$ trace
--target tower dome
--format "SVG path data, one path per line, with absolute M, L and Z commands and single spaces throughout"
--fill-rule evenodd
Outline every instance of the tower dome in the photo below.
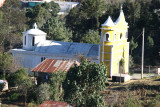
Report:
M 39 29 L 38 28 L 36 23 L 34 23 L 33 28 L 28 30 L 24 32 L 23 33 L 23 49 L 28 50 L 34 50 L 34 49 L 36 45 L 37 44 L 42 41 L 45 41 L 46 39 L 46 33 Z

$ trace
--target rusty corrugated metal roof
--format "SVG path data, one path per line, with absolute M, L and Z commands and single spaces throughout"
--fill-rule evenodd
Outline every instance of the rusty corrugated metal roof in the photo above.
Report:
M 71 106 L 65 102 L 57 101 L 45 101 L 45 102 L 38 106 L 36 107 L 73 107 Z
M 68 60 L 54 59 L 47 59 L 45 60 L 38 65 L 30 71 L 35 72 L 40 72 L 53 73 L 59 71 L 66 71 L 67 72 L 70 68 L 74 66 L 74 64 L 80 65 L 80 63 L 76 61 Z

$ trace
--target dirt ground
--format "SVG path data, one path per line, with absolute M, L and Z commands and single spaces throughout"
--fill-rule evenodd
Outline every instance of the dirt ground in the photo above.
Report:
M 143 100 L 141 101 L 147 104 L 150 103 L 151 99 L 155 97 L 156 95 L 160 95 L 160 76 L 155 76 L 157 77 L 151 77 L 142 79 L 134 80 L 129 81 L 124 83 L 119 84 L 118 82 L 109 82 L 109 86 L 107 86 L 105 91 L 102 92 L 102 94 L 103 94 L 106 106 L 110 105 L 114 105 L 120 102 L 122 102 L 126 100 L 130 97 L 132 96 L 136 98 L 136 99 Z

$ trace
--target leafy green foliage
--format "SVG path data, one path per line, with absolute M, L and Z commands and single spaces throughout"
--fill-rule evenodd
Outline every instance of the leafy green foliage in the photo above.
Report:
M 5 3 L 0 10 L 2 13 L 3 14 L 2 19 L 3 19 L 0 23 L 1 28 L 0 31 L 0 50 L 1 52 L 5 52 L 14 47 L 15 46 L 19 46 L 21 43 L 21 32 L 24 31 L 24 30 L 26 26 L 25 24 L 26 22 L 25 12 L 24 9 L 21 8 L 21 3 L 19 1 L 15 0 L 6 0 Z
M 66 73 L 61 71 L 55 73 L 53 73 L 49 75 L 50 79 L 50 83 L 49 81 L 50 85 L 50 91 L 52 92 L 51 99 L 56 101 L 63 100 L 63 97 L 64 93 L 62 87 L 62 82 L 64 82 L 66 75 Z
M 51 93 L 49 89 L 50 89 L 50 85 L 46 83 L 44 83 L 40 85 L 39 86 L 37 89 L 37 99 L 39 103 L 41 103 L 45 101 L 50 99 Z
M 6 53 L 0 53 L 0 68 L 3 72 L 3 77 L 4 75 L 3 79 L 7 78 L 5 76 L 6 71 L 9 70 L 12 63 L 12 56 L 10 54 Z
M 10 86 L 17 86 L 23 82 L 24 80 L 29 78 L 28 75 L 28 71 L 26 69 L 22 68 L 18 70 L 14 73 L 11 73 L 7 78 L 8 81 Z
M 44 30 L 47 32 L 48 36 L 49 39 L 53 40 L 64 41 L 68 42 L 71 41 L 72 36 L 72 32 L 67 28 L 65 27 L 65 23 L 57 18 L 52 18 L 50 19 L 49 19 L 45 25 L 44 25 L 46 29 Z
M 72 104 L 76 104 L 76 106 L 93 106 L 91 105 L 97 106 L 101 106 L 101 104 L 104 106 L 102 102 L 103 102 L 103 100 L 99 95 L 99 91 L 101 91 L 105 89 L 105 84 L 107 77 L 107 75 L 106 66 L 102 64 L 97 64 L 88 62 L 86 59 L 84 62 L 82 62 L 80 66 L 76 66 L 76 65 L 72 68 L 70 70 L 67 74 L 66 78 L 63 84 L 64 92 L 64 100 L 69 103 Z
M 81 42 L 86 43 L 95 44 L 99 44 L 100 42 L 100 36 L 98 32 L 99 31 L 89 30 L 89 32 L 85 34 L 82 38 Z
M 130 47 L 131 53 L 132 55 L 133 50 L 137 48 L 138 44 L 138 43 L 134 41 L 134 37 L 133 36 L 130 42 Z
M 30 79 L 32 78 L 27 77 L 29 78 L 25 79 L 22 81 L 21 82 L 19 85 L 18 90 L 19 94 L 24 97 L 24 103 L 26 106 L 26 102 L 28 101 L 29 92 L 34 91 L 33 88 L 34 90 L 34 85 L 32 80 Z
M 43 28 L 44 24 L 46 24 L 47 21 L 51 18 L 56 17 L 58 12 L 59 12 L 60 8 L 58 4 L 53 2 L 53 1 L 49 3 L 40 4 L 35 6 L 36 7 L 30 8 L 28 9 L 26 13 L 26 17 L 27 17 L 29 18 L 28 25 L 32 26 L 34 22 L 35 23 L 36 22 L 39 28 Z
M 69 14 L 66 18 L 66 22 L 67 26 L 71 28 L 73 30 L 74 38 L 73 36 L 73 41 L 80 42 L 83 34 L 84 34 L 90 30 L 88 29 L 97 29 L 99 26 L 99 19 L 104 13 L 106 9 L 105 3 L 106 4 L 103 0 L 82 0 L 80 3 L 79 7 L 76 7 L 72 9 L 71 10 Z

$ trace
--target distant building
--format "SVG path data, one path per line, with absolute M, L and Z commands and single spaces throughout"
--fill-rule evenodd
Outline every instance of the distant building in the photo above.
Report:
M 71 9 L 79 4 L 79 2 L 71 2 L 61 1 L 47 0 L 21 0 L 21 2 L 24 8 L 25 7 L 33 7 L 38 4 L 43 4 L 41 3 L 48 2 L 46 3 L 53 1 L 58 4 L 59 4 L 60 8 L 60 12 L 58 13 L 59 15 L 63 14 L 68 13 L 70 9 Z
M 6 0 L 0 0 L 0 7 L 2 7 L 5 1 Z

